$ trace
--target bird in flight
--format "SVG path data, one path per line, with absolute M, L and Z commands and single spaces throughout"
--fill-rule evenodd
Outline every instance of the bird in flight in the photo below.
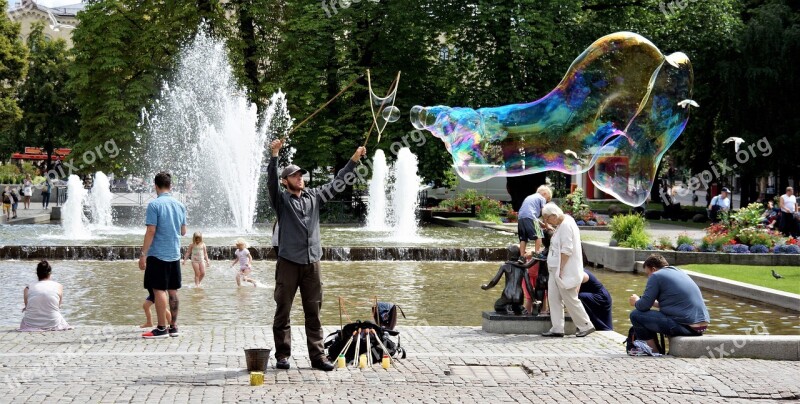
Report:
M 723 141 L 723 144 L 734 142 L 735 152 L 739 153 L 738 152 L 741 144 L 745 143 L 745 140 L 739 137 L 730 137 Z

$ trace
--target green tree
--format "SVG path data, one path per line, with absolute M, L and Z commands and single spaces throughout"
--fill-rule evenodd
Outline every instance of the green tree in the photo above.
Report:
M 80 24 L 73 32 L 75 62 L 71 72 L 70 88 L 75 92 L 81 118 L 81 127 L 76 154 L 92 150 L 110 140 L 114 141 L 122 153 L 115 159 L 99 159 L 85 168 L 93 169 L 115 170 L 135 166 L 135 158 L 141 149 L 135 134 L 142 109 L 147 107 L 159 94 L 162 82 L 169 77 L 181 45 L 196 32 L 202 20 L 211 28 L 223 26 L 221 11 L 217 1 L 105 0 L 90 3 L 78 17 Z
M 27 46 L 30 51 L 28 75 L 25 81 L 17 90 L 17 98 L 23 113 L 22 119 L 15 124 L 8 134 L 8 138 L 18 151 L 25 146 L 36 146 L 45 148 L 48 155 L 48 165 L 55 147 L 72 147 L 77 138 L 79 116 L 74 100 L 74 95 L 67 87 L 71 59 L 64 40 L 60 39 L 52 41 L 45 38 L 43 33 L 44 23 L 35 23 L 27 40 Z
M 755 197 L 754 192 L 747 192 L 747 187 L 754 184 L 753 178 L 771 172 L 779 176 L 778 193 L 788 184 L 788 176 L 796 176 L 799 165 L 796 157 L 800 151 L 797 140 L 800 135 L 800 118 L 797 113 L 797 107 L 800 103 L 800 75 L 797 70 L 800 59 L 800 8 L 796 2 L 786 1 L 753 2 L 745 14 L 746 26 L 735 39 L 735 53 L 724 62 L 721 77 L 724 84 L 719 102 L 724 110 L 724 129 L 717 138 L 720 156 L 734 163 L 736 158 L 731 144 L 720 144 L 728 136 L 742 137 L 746 142 L 741 148 L 746 149 L 758 144 L 759 139 L 765 138 L 770 145 L 771 154 L 767 155 L 763 149 L 755 148 L 755 155 L 735 172 L 742 174 L 743 194 L 743 204 Z
M 27 69 L 27 50 L 20 37 L 20 25 L 10 21 L 4 10 L 0 18 L 0 133 L 7 129 L 22 117 L 22 113 L 15 96 L 16 87 L 21 83 L 25 76 Z M 0 150 L 4 155 L 10 151 L 6 135 L 0 142 Z M 6 10 L 8 6 L 7 0 L 0 0 L 0 8 Z

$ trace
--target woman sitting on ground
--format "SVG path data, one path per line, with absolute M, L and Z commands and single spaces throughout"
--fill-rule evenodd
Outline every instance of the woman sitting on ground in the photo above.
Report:
M 72 329 L 60 313 L 60 308 L 63 296 L 63 286 L 57 282 L 50 280 L 52 269 L 50 265 L 47 261 L 41 261 L 37 267 L 37 274 L 39 281 L 24 288 L 24 302 L 25 306 L 23 309 L 24 315 L 20 327 L 18 331 L 56 331 Z

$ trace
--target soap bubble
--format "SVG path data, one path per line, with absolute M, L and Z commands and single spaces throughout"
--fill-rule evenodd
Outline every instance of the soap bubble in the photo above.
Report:
M 382 116 L 386 121 L 391 122 L 395 122 L 399 120 L 401 116 L 401 113 L 398 107 L 394 106 L 392 106 L 385 108 L 382 112 Z
M 685 128 L 691 108 L 685 108 L 677 104 L 692 97 L 693 73 L 688 57 L 680 52 L 665 56 L 646 38 L 630 32 L 618 32 L 598 39 L 574 61 L 559 85 L 545 97 L 529 103 L 477 109 L 441 106 L 427 107 L 415 106 L 411 111 L 411 121 L 415 128 L 428 130 L 435 136 L 443 140 L 454 161 L 457 173 L 466 180 L 476 182 L 499 176 L 519 176 L 551 170 L 571 174 L 589 172 L 589 177 L 597 188 L 632 206 L 639 206 L 649 195 L 660 159 Z

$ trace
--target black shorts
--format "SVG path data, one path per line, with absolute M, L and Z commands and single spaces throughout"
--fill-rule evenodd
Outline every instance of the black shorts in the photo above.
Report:
M 146 298 L 146 300 L 151 302 L 154 303 L 154 292 L 152 288 L 147 288 L 148 294 L 148 295 Z
M 146 268 L 144 278 L 144 288 L 158 290 L 176 290 L 181 288 L 181 275 L 180 260 L 168 262 L 164 261 L 152 256 L 148 256 L 146 260 Z
M 542 231 L 538 223 L 535 219 L 525 218 L 519 218 L 518 221 L 518 232 L 519 240 L 522 241 L 536 240 L 542 238 L 543 238 Z

